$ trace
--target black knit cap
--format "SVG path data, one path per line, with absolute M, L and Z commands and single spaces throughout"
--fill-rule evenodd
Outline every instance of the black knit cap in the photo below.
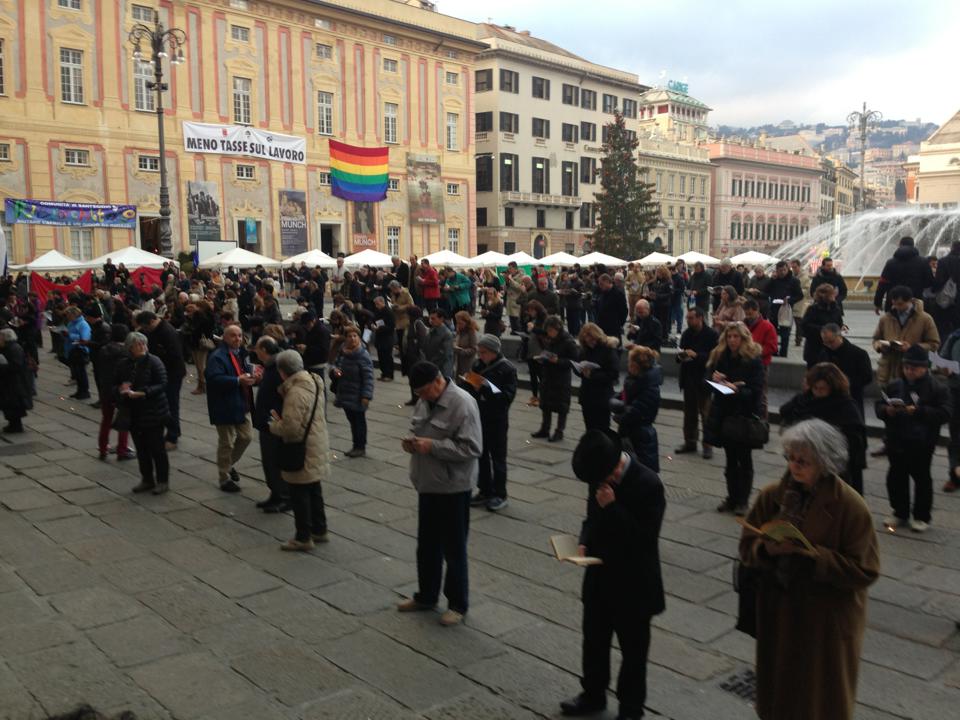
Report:
M 572 460 L 572 468 L 577 478 L 586 483 L 594 484 L 604 481 L 614 470 L 620 461 L 623 449 L 620 437 L 611 431 L 589 430 L 581 438 L 574 452 Z

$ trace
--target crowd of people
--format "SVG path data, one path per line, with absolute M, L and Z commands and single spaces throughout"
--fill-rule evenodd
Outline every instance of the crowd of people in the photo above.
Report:
M 183 272 L 170 262 L 153 288 L 139 288 L 127 269 L 105 264 L 92 291 L 51 292 L 43 303 L 19 281 L 6 279 L 0 346 L 0 399 L 10 433 L 23 432 L 22 420 L 32 405 L 45 326 L 57 358 L 68 367 L 75 400 L 90 399 L 89 365 L 101 414 L 99 458 L 138 459 L 140 480 L 132 492 L 161 494 L 169 490 L 169 455 L 180 442 L 180 394 L 190 363 L 198 380 L 191 393 L 206 396 L 210 424 L 216 428 L 217 486 L 228 494 L 242 491 L 237 465 L 256 433 L 268 495 L 256 504 L 267 514 L 293 510 L 295 534 L 281 549 L 307 552 L 329 539 L 322 487 L 331 474 L 327 402 L 343 412 L 351 432 L 350 460 L 366 455 L 368 412 L 379 382 L 391 383 L 399 372 L 408 379 L 413 418 L 398 447 L 410 455 L 410 480 L 418 494 L 417 592 L 397 607 L 403 612 L 435 609 L 442 589 L 448 605 L 439 622 L 459 625 L 469 608 L 467 541 L 471 506 L 497 512 L 508 505 L 509 414 L 518 390 L 517 366 L 525 367 L 541 423 L 531 438 L 562 442 L 575 395 L 587 430 L 572 458 L 574 474 L 590 486 L 579 552 L 602 560 L 585 571 L 582 693 L 561 705 L 565 715 L 583 715 L 605 707 L 611 635 L 617 633 L 623 658 L 618 686 L 621 719 L 642 717 L 651 618 L 665 608 L 656 542 L 665 507 L 656 424 L 664 378 L 661 352 L 675 359 L 683 402 L 683 440 L 674 453 L 725 452 L 726 496 L 716 509 L 742 517 L 754 529 L 773 519 L 789 520 L 807 536 L 811 547 L 788 546 L 745 528 L 739 555 L 758 577 L 756 620 L 760 717 L 808 716 L 851 718 L 863 621 L 862 594 L 879 573 L 876 540 L 862 493 L 867 458 L 865 390 L 874 381 L 883 389 L 872 410 L 887 428 L 882 453 L 888 456 L 889 530 L 927 531 L 932 513 L 931 461 L 942 425 L 950 427 L 948 493 L 960 483 L 960 421 L 953 419 L 960 393 L 960 375 L 930 371 L 930 354 L 960 361 L 957 289 L 960 284 L 960 241 L 939 262 L 922 257 L 905 237 L 876 285 L 876 373 L 868 354 L 844 337 L 846 283 L 827 257 L 811 276 L 796 259 L 748 272 L 725 261 L 715 270 L 679 262 L 654 269 L 507 267 L 504 272 L 432 267 L 428 260 L 393 258 L 391 268 L 347 268 L 340 256 L 334 269 L 290 267 L 274 278 L 263 269 Z M 750 506 L 754 482 L 753 452 L 769 441 L 768 378 L 773 357 L 787 357 L 793 337 L 807 369 L 802 389 L 779 410 L 787 468 L 780 482 L 762 490 Z M 823 692 L 801 696 L 801 684 L 768 670 L 790 664 Z M 793 657 L 811 639 L 820 646 L 817 663 Z M 840 646 L 829 622 L 842 624 L 854 641 Z M 288 318 L 280 312 L 281 295 L 296 303 Z M 505 356 L 506 336 L 515 336 L 516 358 Z

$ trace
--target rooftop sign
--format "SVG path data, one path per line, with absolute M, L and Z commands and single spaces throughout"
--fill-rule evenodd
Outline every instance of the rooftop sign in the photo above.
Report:
M 685 94 L 688 94 L 688 84 L 685 82 L 681 82 L 672 80 L 668 80 L 667 87 L 669 90 Z

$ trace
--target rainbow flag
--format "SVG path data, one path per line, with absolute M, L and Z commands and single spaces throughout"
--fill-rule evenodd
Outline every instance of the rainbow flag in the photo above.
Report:
M 348 145 L 329 139 L 332 191 L 333 195 L 348 200 L 359 202 L 379 202 L 386 198 L 388 179 L 388 147 L 368 148 Z

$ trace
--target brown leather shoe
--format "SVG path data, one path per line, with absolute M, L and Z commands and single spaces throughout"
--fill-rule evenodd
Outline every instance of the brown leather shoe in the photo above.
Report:
M 434 609 L 436 605 L 429 605 L 418 601 L 413 598 L 408 598 L 397 604 L 397 610 L 400 612 L 414 612 L 429 611 Z

